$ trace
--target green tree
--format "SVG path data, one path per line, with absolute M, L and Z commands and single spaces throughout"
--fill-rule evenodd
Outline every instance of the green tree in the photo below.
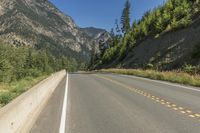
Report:
M 122 14 L 121 18 L 121 22 L 122 28 L 121 29 L 124 34 L 128 33 L 130 30 L 130 14 L 131 4 L 129 0 L 127 0 L 125 3 L 125 4 Z
M 118 19 L 116 19 L 115 22 L 115 30 L 117 35 L 118 35 L 122 34 L 120 33 L 121 31 L 118 23 Z
M 96 53 L 95 46 L 95 42 L 93 42 L 91 53 L 91 55 L 90 66 L 93 66 L 95 62 L 96 58 L 95 60 Z M 114 32 L 113 31 L 113 33 L 114 33 Z M 113 34 L 113 36 L 114 36 L 114 35 Z

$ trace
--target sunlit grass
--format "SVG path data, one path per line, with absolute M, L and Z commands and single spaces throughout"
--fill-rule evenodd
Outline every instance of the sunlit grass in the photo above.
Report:
M 8 91 L 7 90 L 7 89 L 9 86 L 9 84 L 4 83 L 0 83 L 0 92 Z
M 164 71 L 162 72 L 154 70 L 150 70 L 134 69 L 102 69 L 101 72 L 108 72 L 122 74 L 130 75 L 134 75 L 136 76 L 148 78 L 158 80 L 170 81 L 171 82 L 183 84 L 195 86 L 200 87 L 200 75 L 192 75 L 184 72 L 172 71 Z
M 26 77 L 25 79 L 18 81 L 13 82 L 9 84 L 0 83 L 0 106 L 4 106 L 5 105 L 11 101 L 15 98 L 23 93 L 29 89 L 40 81 L 46 78 L 48 76 L 46 75 L 42 76 L 36 78 L 30 77 Z

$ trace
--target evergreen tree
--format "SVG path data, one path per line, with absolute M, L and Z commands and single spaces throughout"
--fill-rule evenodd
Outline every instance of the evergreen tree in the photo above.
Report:
M 116 37 L 115 36 L 114 29 L 112 28 L 110 32 L 111 39 L 112 38 Z
M 129 0 L 128 0 L 125 2 L 125 6 L 123 10 L 121 18 L 121 22 L 122 28 L 121 29 L 124 34 L 125 34 L 130 31 L 130 14 L 131 4 Z
M 95 46 L 95 42 L 93 42 L 91 53 L 91 56 L 90 65 L 93 66 L 95 61 L 95 53 L 96 55 Z
M 120 30 L 117 18 L 115 21 L 115 26 L 116 26 L 115 30 L 118 35 L 120 35 L 121 30 Z

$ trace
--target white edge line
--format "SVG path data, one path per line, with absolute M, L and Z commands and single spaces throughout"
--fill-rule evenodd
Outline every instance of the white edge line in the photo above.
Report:
M 67 72 L 67 77 L 66 82 L 65 91 L 63 105 L 61 119 L 60 124 L 59 133 L 65 133 L 66 120 L 67 106 L 67 101 L 68 97 L 67 99 L 68 95 L 68 85 L 69 75 Z
M 141 77 L 139 77 L 132 75 L 134 76 L 130 75 L 122 75 L 120 76 L 127 77 L 135 78 L 143 80 L 150 81 L 158 83 L 172 86 L 177 87 L 183 88 L 189 90 L 197 91 L 200 92 L 200 89 L 196 89 L 194 88 L 181 85 L 174 83 L 176 84 L 170 83 L 169 83 L 166 81 L 161 81 L 150 79 L 145 78 Z

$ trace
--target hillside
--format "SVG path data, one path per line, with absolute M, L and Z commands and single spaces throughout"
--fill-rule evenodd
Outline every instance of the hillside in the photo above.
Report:
M 198 0 L 188 1 L 190 0 L 168 0 L 163 5 L 158 7 L 151 11 L 146 12 L 143 17 L 139 20 L 134 22 L 131 27 L 126 33 L 122 34 L 114 34 L 110 46 L 95 63 L 94 68 L 149 68 L 159 70 L 164 70 L 181 69 L 184 65 L 188 65 L 199 66 L 200 64 L 200 38 L 199 40 L 200 32 L 200 1 Z
M 200 14 L 196 15 L 195 14 L 195 18 L 189 26 L 185 28 L 174 31 L 169 32 L 162 35 L 159 38 L 149 37 L 140 43 L 135 48 L 131 50 L 123 60 L 122 63 L 124 67 L 129 68 L 139 68 L 147 66 L 148 68 L 148 64 L 152 64 L 154 68 L 171 69 L 180 68 L 185 64 L 200 65 L 200 57 L 198 53 L 199 52 L 200 40 L 199 35 L 200 37 Z
M 0 38 L 4 43 L 9 44 L 16 46 L 30 46 L 39 49 L 47 50 L 57 56 L 62 56 L 71 57 L 79 60 L 86 61 L 90 61 L 90 53 L 92 42 L 94 39 L 89 36 L 82 30 L 77 26 L 71 17 L 64 14 L 55 7 L 52 3 L 47 0 L 1 0 L 0 3 Z

